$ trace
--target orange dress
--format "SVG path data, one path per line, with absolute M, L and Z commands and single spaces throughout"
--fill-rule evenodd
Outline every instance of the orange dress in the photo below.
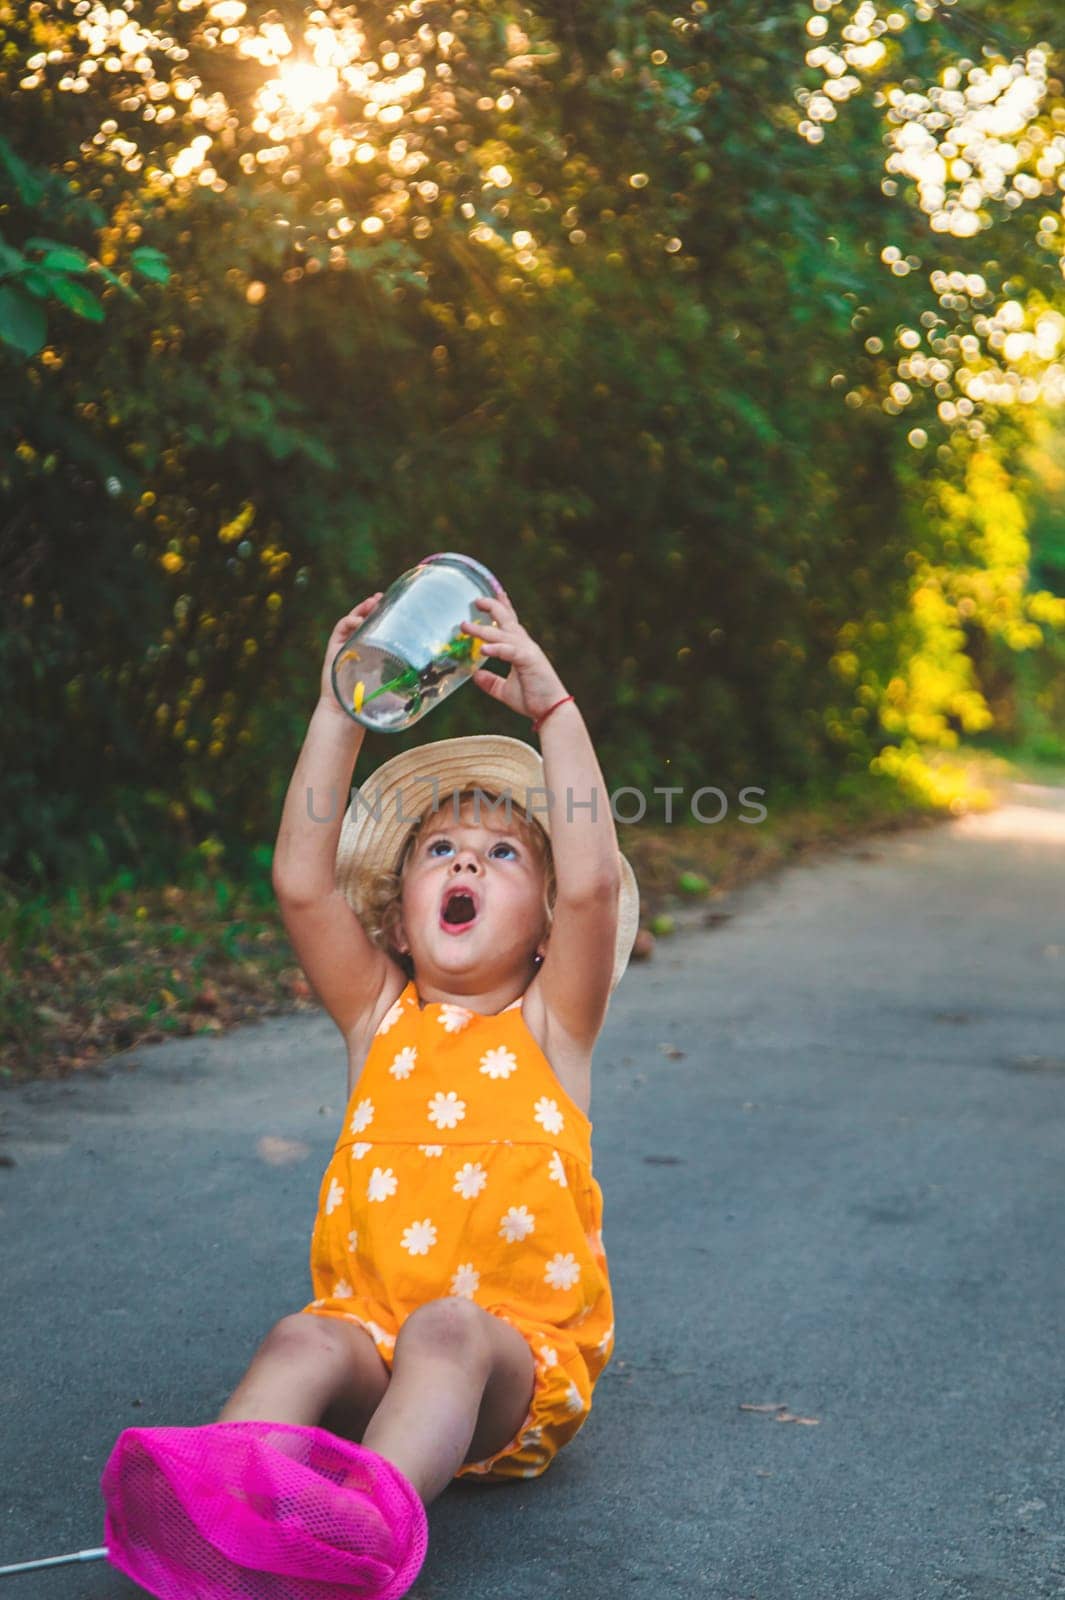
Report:
M 485 1461 L 464 1464 L 455 1475 L 494 1481 L 541 1475 L 590 1413 L 593 1387 L 614 1349 L 613 1304 L 602 1238 L 602 1193 L 592 1171 L 591 1121 L 563 1089 L 515 1001 L 498 1014 L 481 1014 L 451 1003 L 420 1003 L 412 980 L 380 1022 L 346 1109 L 342 1129 L 322 1180 L 309 1257 L 314 1299 L 303 1312 L 354 1319 L 368 1330 L 390 1371 L 398 1331 L 411 1311 L 428 1300 L 453 1295 L 469 1298 L 518 1329 L 532 1348 L 536 1379 L 529 1413 L 514 1439 Z

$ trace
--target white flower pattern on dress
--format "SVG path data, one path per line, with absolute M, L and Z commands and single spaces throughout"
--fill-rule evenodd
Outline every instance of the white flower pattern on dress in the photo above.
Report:
M 545 1268 L 544 1275 L 545 1281 L 554 1288 L 569 1289 L 580 1280 L 580 1267 L 572 1253 L 559 1253 L 554 1255 Z
M 543 1095 L 536 1103 L 534 1111 L 534 1119 L 549 1133 L 553 1135 L 560 1133 L 564 1126 L 564 1118 L 555 1100 Z
M 416 1064 L 417 1054 L 416 1046 L 407 1046 L 398 1052 L 388 1070 L 392 1076 L 399 1080 L 405 1080 L 413 1070 Z
M 509 1242 L 520 1241 L 533 1231 L 535 1226 L 535 1219 L 525 1205 L 510 1207 L 503 1217 L 498 1232 Z
M 487 1183 L 487 1175 L 481 1162 L 468 1162 L 456 1172 L 453 1190 L 466 1198 L 475 1198 L 481 1191 Z
M 403 1013 L 403 1006 L 398 998 L 382 1019 L 375 1033 L 375 1038 L 387 1034 Z
M 367 1199 L 372 1200 L 383 1200 L 395 1194 L 398 1186 L 398 1181 L 391 1167 L 383 1170 L 379 1167 L 374 1167 L 367 1188 Z
M 455 1127 L 465 1117 L 466 1105 L 453 1090 L 446 1093 L 437 1092 L 428 1103 L 428 1118 L 440 1129 Z
M 452 1033 L 460 1031 L 470 1023 L 473 1013 L 468 1009 L 458 1005 L 449 1003 L 441 1003 L 437 1019 L 447 1032 Z
M 557 1428 L 575 1425 L 589 1408 L 585 1392 L 615 1347 L 614 1326 L 602 1332 L 603 1293 L 592 1260 L 606 1273 L 602 1232 L 589 1210 L 587 1134 L 529 1041 L 513 1019 L 522 997 L 504 1009 L 512 1018 L 489 1018 L 452 1003 L 420 1007 L 413 983 L 382 1019 L 374 1039 L 404 1021 L 398 1040 L 377 1047 L 362 1097 L 354 1100 L 322 1210 L 327 1217 L 347 1201 L 352 1214 L 345 1215 L 314 1270 L 320 1307 L 331 1307 L 366 1329 L 389 1360 L 397 1336 L 367 1317 L 359 1242 L 372 1259 L 378 1243 L 368 1225 L 343 1227 L 361 1219 L 349 1196 L 360 1195 L 353 1164 L 375 1151 L 379 1166 L 369 1161 L 366 1202 L 395 1198 L 403 1175 L 405 1202 L 437 1214 L 403 1224 L 394 1211 L 380 1241 L 391 1255 L 396 1295 L 390 1293 L 388 1254 L 383 1258 L 380 1306 L 399 1325 L 419 1299 L 446 1294 L 526 1313 L 519 1328 L 530 1342 L 536 1365 L 535 1401 L 543 1426 L 526 1426 L 495 1458 L 520 1456 L 506 1464 L 526 1479 L 539 1476 L 558 1448 Z M 421 1103 L 434 1129 L 463 1129 L 454 1144 L 415 1144 Z M 426 1159 L 454 1156 L 434 1177 L 414 1159 L 416 1149 Z M 577 1189 L 572 1200 L 551 1196 L 548 1184 L 567 1191 L 571 1172 Z M 471 1037 L 446 1054 L 442 1035 L 459 1036 L 468 1029 Z M 464 1464 L 469 1473 L 495 1473 L 492 1461 Z M 375 1142 L 346 1142 L 374 1124 Z M 494 1230 L 513 1250 L 504 1255 L 487 1237 Z M 423 1090 L 398 1090 L 416 1071 Z M 471 1259 L 455 1264 L 452 1253 L 455 1242 Z M 558 1347 L 540 1341 L 557 1324 Z M 593 1294 L 581 1269 L 588 1262 Z M 483 1203 L 491 1179 L 494 1202 Z M 506 1204 L 525 1191 L 527 1203 Z M 528 1173 L 527 1188 L 513 1173 Z M 484 1078 L 499 1088 L 477 1088 Z M 517 1168 L 506 1165 L 512 1147 Z M 575 1226 L 574 1206 L 585 1222 Z M 401 1264 L 400 1243 L 410 1265 Z M 591 1317 L 591 1327 L 573 1335 Z
M 468 1262 L 458 1267 L 452 1277 L 450 1295 L 473 1299 L 480 1282 L 480 1274 L 475 1268 L 472 1262 Z
M 481 1057 L 480 1072 L 494 1079 L 507 1079 L 518 1067 L 517 1058 L 511 1050 L 502 1045 L 485 1052 Z
M 390 1334 L 374 1321 L 367 1319 L 364 1324 L 378 1343 L 385 1345 L 390 1350 L 395 1346 L 396 1336 Z
M 366 1098 L 357 1103 L 349 1127 L 350 1132 L 357 1133 L 364 1131 L 374 1117 L 374 1107 L 371 1099 Z
M 424 1255 L 436 1243 L 437 1230 L 430 1218 L 407 1226 L 403 1231 L 402 1240 L 403 1247 L 412 1255 Z

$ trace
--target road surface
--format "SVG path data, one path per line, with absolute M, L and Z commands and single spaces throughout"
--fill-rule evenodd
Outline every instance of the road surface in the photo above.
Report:
M 1024 787 L 996 813 L 883 837 L 755 883 L 727 900 L 728 918 L 660 942 L 651 962 L 629 966 L 597 1048 L 593 1089 L 594 1153 L 617 1316 L 617 1344 L 585 1427 L 541 1480 L 502 1486 L 454 1485 L 430 1507 L 430 1551 L 413 1600 L 691 1600 L 1031 1600 L 1065 1591 L 1065 794 Z M 102 1074 L 6 1090 L 0 1183 L 0 1564 L 103 1544 L 100 1470 L 121 1428 L 212 1421 L 270 1324 L 309 1298 L 308 1243 L 318 1190 L 345 1104 L 344 1047 L 326 1015 L 269 1020 L 220 1038 L 173 1041 L 111 1060 Z M 142 1592 L 102 1562 L 0 1579 L 1 1600 L 128 1600 Z

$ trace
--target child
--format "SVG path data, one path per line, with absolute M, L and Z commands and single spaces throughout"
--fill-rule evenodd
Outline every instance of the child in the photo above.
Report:
M 426 1506 L 457 1476 L 489 1482 L 540 1475 L 589 1415 L 593 1388 L 613 1349 L 613 1306 L 601 1236 L 602 1194 L 591 1170 L 590 1060 L 612 990 L 625 968 L 637 930 L 638 896 L 633 871 L 618 849 L 606 787 L 581 713 L 506 598 L 480 600 L 492 622 L 463 623 L 484 652 L 512 665 L 507 677 L 476 671 L 477 686 L 542 729 L 543 760 L 522 740 L 490 736 L 451 739 L 405 751 L 380 767 L 341 823 L 335 794 L 348 793 L 364 730 L 335 701 L 329 667 L 348 636 L 377 605 L 377 593 L 340 620 L 329 639 L 316 709 L 287 794 L 272 875 L 287 930 L 305 973 L 347 1044 L 349 1105 L 322 1184 L 311 1246 L 312 1302 L 273 1327 L 217 1420 L 260 1419 L 326 1427 L 382 1455 L 411 1481 Z

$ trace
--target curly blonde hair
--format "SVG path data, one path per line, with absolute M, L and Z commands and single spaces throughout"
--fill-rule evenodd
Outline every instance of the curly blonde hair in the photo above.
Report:
M 361 888 L 362 924 L 372 942 L 398 963 L 411 981 L 415 975 L 411 955 L 396 948 L 402 910 L 402 891 L 405 872 L 427 820 L 440 816 L 439 809 L 428 808 L 412 826 L 406 837 L 396 869 L 372 874 Z M 548 935 L 552 924 L 557 889 L 550 841 L 542 825 L 512 800 L 509 820 L 540 866 L 543 879 L 543 909 Z M 470 787 L 462 790 L 453 805 L 458 816 L 479 793 L 484 800 L 494 803 L 501 797 L 494 790 Z

